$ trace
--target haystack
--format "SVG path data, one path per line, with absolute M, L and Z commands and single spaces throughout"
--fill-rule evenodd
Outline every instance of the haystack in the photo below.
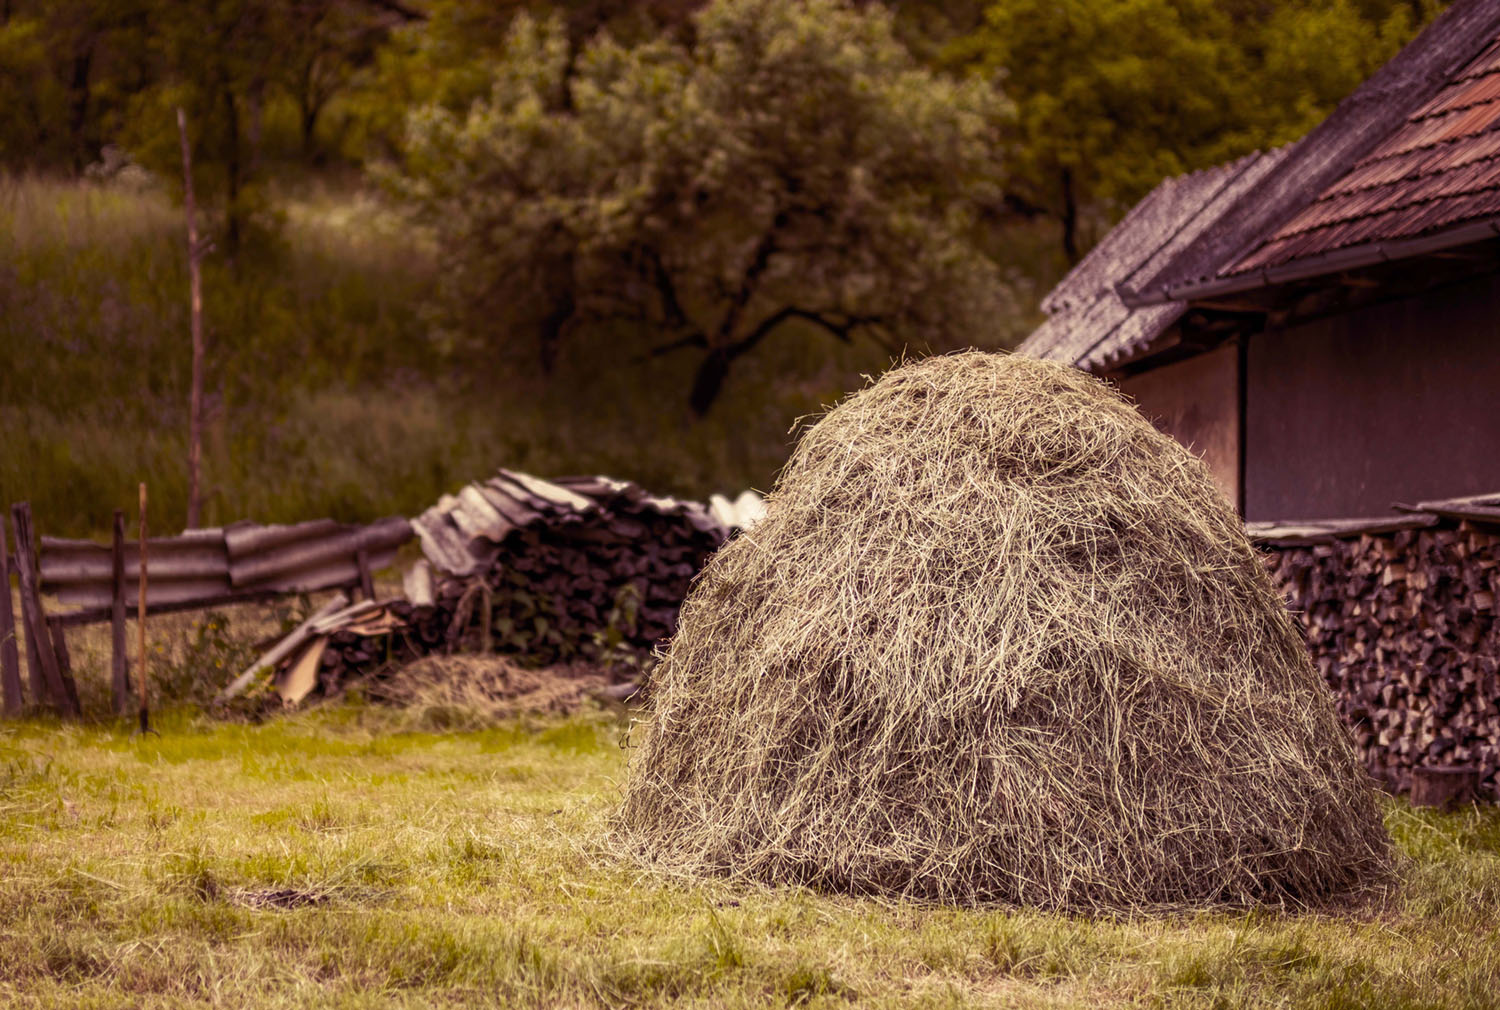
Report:
M 1203 465 L 1102 382 L 1068 368 L 1018 357 L 966 353 L 907 364 L 842 403 L 805 433 L 768 503 L 768 516 L 713 557 L 684 604 L 679 630 L 652 683 L 653 713 L 631 765 L 616 841 L 660 868 L 961 903 L 996 902 L 1084 910 L 1258 902 L 1323 903 L 1383 877 L 1390 852 L 1374 793 L 1283 603 L 1273 590 L 1233 511 Z

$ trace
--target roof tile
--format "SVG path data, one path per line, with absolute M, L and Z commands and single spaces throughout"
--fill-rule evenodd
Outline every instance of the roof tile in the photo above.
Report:
M 1408 238 L 1455 224 L 1493 215 L 1500 209 L 1500 50 L 1498 38 L 1457 73 L 1431 99 L 1409 115 L 1405 124 L 1321 192 L 1313 201 L 1220 275 L 1226 276 L 1274 266 L 1360 244 Z

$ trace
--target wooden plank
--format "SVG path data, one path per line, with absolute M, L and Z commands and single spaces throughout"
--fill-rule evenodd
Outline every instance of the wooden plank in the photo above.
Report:
M 15 529 L 17 570 L 20 586 L 23 622 L 28 640 L 28 660 L 36 662 L 32 674 L 33 690 L 42 689 L 50 703 L 63 715 L 78 715 L 63 684 L 55 653 L 47 631 L 44 612 L 37 589 L 37 563 L 33 546 L 34 541 L 30 503 L 22 502 L 12 506 L 12 513 Z
M 148 583 L 148 523 L 147 516 L 148 494 L 146 482 L 140 482 L 138 490 L 139 526 L 138 537 L 137 622 L 138 644 L 138 697 L 139 731 L 144 734 L 149 732 L 149 685 L 147 671 L 147 630 L 146 626 Z
M 67 645 L 65 629 L 53 617 L 46 620 L 49 631 L 50 645 L 56 657 L 61 683 L 70 709 L 76 714 L 81 714 L 81 705 L 71 667 L 71 660 Z
M 328 644 L 328 637 L 323 636 L 314 638 L 305 645 L 299 655 L 291 664 L 283 677 L 278 678 L 276 690 L 286 706 L 293 706 L 298 704 L 317 687 L 321 660 Z
M 0 514 L 0 701 L 5 715 L 14 716 L 20 712 L 24 703 L 19 672 L 19 661 L 10 582 L 10 565 L 7 549 L 6 525 L 4 516 Z
M 260 673 L 272 668 L 310 637 L 315 623 L 346 606 L 349 601 L 343 593 L 338 593 L 303 622 L 276 646 L 254 662 L 243 672 L 221 690 L 214 700 L 217 704 L 227 701 L 243 692 Z
M 124 534 L 125 514 L 123 509 L 116 509 L 114 513 L 112 552 L 113 573 L 112 602 L 110 610 L 111 630 L 111 685 L 113 709 L 117 715 L 126 715 L 129 709 L 129 694 L 125 623 L 126 591 L 124 560 Z
M 168 603 L 148 604 L 146 612 L 148 616 L 205 609 L 221 606 L 270 601 L 289 594 L 276 590 L 248 590 L 231 592 L 201 599 L 177 601 Z M 112 621 L 113 607 L 95 607 L 54 615 L 63 625 L 69 627 Z M 135 616 L 128 610 L 125 615 L 127 621 Z

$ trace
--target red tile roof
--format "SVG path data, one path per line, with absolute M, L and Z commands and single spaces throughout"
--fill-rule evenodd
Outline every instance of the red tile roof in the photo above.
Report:
M 1413 237 L 1463 223 L 1500 216 L 1500 39 L 1496 39 L 1449 80 L 1434 96 L 1411 113 L 1395 131 L 1324 190 L 1309 205 L 1221 275 L 1240 274 L 1354 246 Z

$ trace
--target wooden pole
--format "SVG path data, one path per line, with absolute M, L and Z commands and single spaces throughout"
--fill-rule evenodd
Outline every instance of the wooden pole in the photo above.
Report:
M 190 424 L 188 465 L 189 475 L 187 529 L 198 528 L 201 512 L 202 399 L 204 356 L 202 319 L 201 262 L 203 251 L 197 230 L 190 147 L 184 110 L 179 106 L 176 111 L 183 167 L 189 255 L 191 344 L 192 352 L 190 398 Z
M 146 627 L 147 595 L 147 485 L 142 481 L 139 486 L 139 558 L 137 618 L 138 624 L 138 662 L 139 728 L 142 733 L 150 732 L 148 695 Z
M 13 612 L 5 518 L 0 513 L 0 700 L 3 704 L 3 714 L 11 716 L 18 715 L 23 706 L 22 688 L 19 672 L 19 661 L 16 637 L 16 629 Z
M 373 601 L 375 597 L 372 574 L 369 566 L 368 555 L 365 549 L 361 548 L 356 551 L 356 560 L 360 590 L 365 600 Z
M 21 502 L 12 507 L 16 541 L 16 564 L 20 587 L 23 622 L 28 642 L 28 661 L 32 668 L 32 688 L 38 699 L 46 697 L 59 712 L 65 715 L 79 715 L 64 685 L 56 652 L 50 637 L 36 582 L 37 564 L 29 502 Z
M 126 629 L 125 625 L 126 585 L 124 566 L 124 547 L 125 511 L 117 508 L 114 513 L 113 540 L 112 544 L 113 588 L 111 611 L 111 683 L 113 708 L 117 715 L 127 715 L 129 702 L 128 663 L 126 652 Z

